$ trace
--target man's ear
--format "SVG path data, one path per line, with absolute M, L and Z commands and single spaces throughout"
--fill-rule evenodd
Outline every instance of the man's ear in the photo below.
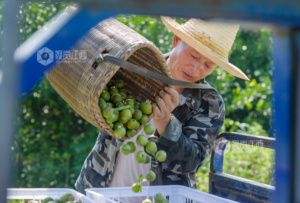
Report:
M 173 47 L 176 47 L 178 43 L 181 39 L 176 35 L 174 35 L 173 40 Z

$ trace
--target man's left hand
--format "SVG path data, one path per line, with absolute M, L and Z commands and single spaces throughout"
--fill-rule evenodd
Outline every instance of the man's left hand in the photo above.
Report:
M 154 101 L 157 102 L 153 104 L 153 109 L 154 117 L 153 119 L 157 130 L 160 136 L 161 135 L 165 132 L 165 131 L 167 127 L 171 120 L 171 113 L 178 105 L 179 95 L 177 91 L 171 88 L 167 87 L 164 87 L 165 91 L 161 91 Z

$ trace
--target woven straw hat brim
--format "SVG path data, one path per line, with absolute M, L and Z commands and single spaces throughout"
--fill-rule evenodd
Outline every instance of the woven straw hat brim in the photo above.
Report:
M 186 33 L 178 29 L 181 25 L 176 22 L 172 18 L 164 16 L 160 16 L 163 22 L 169 30 L 170 30 L 181 39 L 186 43 L 197 51 L 204 56 L 212 61 L 220 67 L 231 74 L 242 79 L 249 80 L 249 78 L 238 68 L 232 64 L 227 61 L 224 60 L 217 56 L 208 48 L 194 38 L 190 36 Z M 177 26 L 175 28 L 174 24 L 175 25 Z

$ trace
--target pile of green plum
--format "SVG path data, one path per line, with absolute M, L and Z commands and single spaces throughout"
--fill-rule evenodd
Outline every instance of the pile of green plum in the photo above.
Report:
M 81 200 L 77 201 L 74 201 L 75 198 L 74 197 L 71 193 L 66 193 L 62 195 L 59 199 L 57 197 L 57 199 L 49 197 L 47 197 L 40 202 L 44 203 L 81 203 Z
M 135 97 L 128 95 L 127 91 L 124 89 L 125 85 L 122 80 L 118 80 L 114 81 L 109 81 L 100 95 L 99 104 L 102 114 L 106 122 L 114 132 L 115 136 L 120 139 L 125 137 L 126 135 L 130 138 L 136 136 L 136 131 L 141 125 L 146 124 L 149 120 L 148 115 L 152 113 L 152 105 L 148 102 L 141 103 L 137 102 Z
M 164 198 L 163 194 L 159 193 L 157 193 L 156 195 L 155 193 L 154 199 L 156 203 L 169 203 L 169 200 Z M 146 199 L 141 202 L 143 203 L 152 203 L 152 201 L 150 199 Z

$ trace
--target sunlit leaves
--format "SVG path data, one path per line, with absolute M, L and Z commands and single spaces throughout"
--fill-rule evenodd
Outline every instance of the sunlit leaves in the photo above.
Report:
M 20 42 L 24 41 L 33 34 L 36 30 L 41 28 L 44 24 L 60 10 L 64 9 L 69 4 L 65 3 L 35 3 L 31 2 L 33 3 L 26 3 L 24 4 L 20 7 L 18 19 L 21 19 L 17 22 L 19 22 L 21 28 L 19 32 L 23 34 L 20 37 Z

